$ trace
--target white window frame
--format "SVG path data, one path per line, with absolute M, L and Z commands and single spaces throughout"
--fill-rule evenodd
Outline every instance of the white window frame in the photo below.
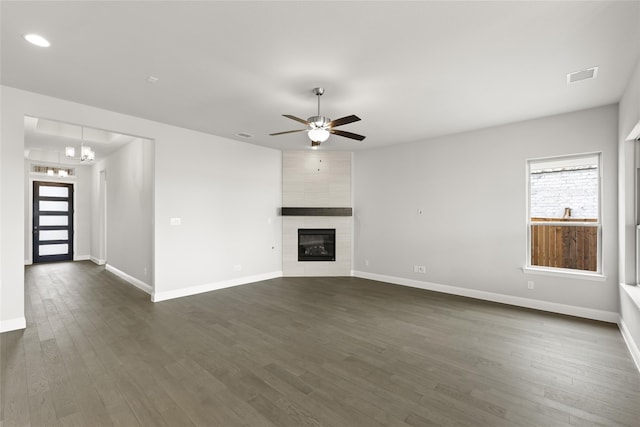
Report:
M 525 222 L 526 226 L 526 258 L 523 270 L 526 273 L 567 277 L 571 277 L 584 279 L 601 281 L 605 280 L 603 260 L 603 217 L 602 213 L 603 195 L 603 165 L 602 152 L 591 152 L 585 153 L 566 155 L 553 156 L 541 158 L 526 159 L 526 218 Z M 531 262 L 532 237 L 531 232 L 533 221 L 531 221 L 531 166 L 537 162 L 569 160 L 596 156 L 598 164 L 598 215 L 597 222 L 572 222 L 571 225 L 579 226 L 598 227 L 596 248 L 597 262 L 597 271 L 593 271 L 565 268 L 532 265 Z M 544 222 L 546 223 L 534 222 L 538 225 L 553 226 L 561 225 L 566 226 L 566 222 Z

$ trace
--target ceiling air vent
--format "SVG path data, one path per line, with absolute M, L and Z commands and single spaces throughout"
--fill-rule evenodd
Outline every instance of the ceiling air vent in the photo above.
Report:
M 567 84 L 575 83 L 579 81 L 591 79 L 597 77 L 598 71 L 598 67 L 594 67 L 574 72 L 567 74 Z

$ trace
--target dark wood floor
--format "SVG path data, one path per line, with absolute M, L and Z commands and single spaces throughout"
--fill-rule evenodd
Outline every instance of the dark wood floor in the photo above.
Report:
M 416 426 L 449 425 L 489 426 L 640 425 L 640 379 L 616 326 L 353 278 L 282 278 L 154 304 L 147 295 L 88 261 L 27 267 L 27 330 L 1 334 L 1 426 L 106 425 L 137 426 Z

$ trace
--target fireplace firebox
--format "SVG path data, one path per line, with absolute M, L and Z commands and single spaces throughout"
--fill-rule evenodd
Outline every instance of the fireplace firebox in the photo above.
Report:
M 335 261 L 335 229 L 298 229 L 298 261 Z

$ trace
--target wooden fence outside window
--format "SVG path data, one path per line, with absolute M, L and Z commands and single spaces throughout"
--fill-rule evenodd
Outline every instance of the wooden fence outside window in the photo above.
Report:
M 598 228 L 597 219 L 557 218 L 531 218 L 531 265 L 592 271 L 598 271 Z M 584 225 L 584 223 L 593 223 L 593 225 Z M 583 224 L 570 224 L 578 222 Z

